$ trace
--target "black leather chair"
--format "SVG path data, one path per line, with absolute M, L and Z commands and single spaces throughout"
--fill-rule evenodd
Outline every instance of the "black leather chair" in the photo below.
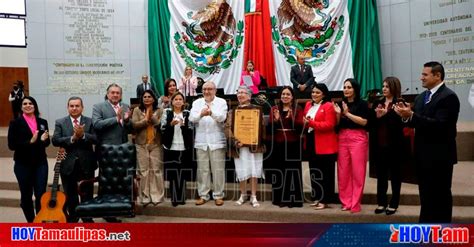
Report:
M 136 150 L 134 145 L 129 143 L 118 145 L 101 145 L 99 153 L 99 176 L 91 180 L 86 180 L 79 182 L 79 191 L 85 183 L 91 183 L 98 182 L 98 195 L 91 200 L 82 203 L 76 207 L 76 212 L 77 216 L 82 218 L 126 216 L 131 217 L 135 217 L 135 205 L 137 192 L 136 165 Z

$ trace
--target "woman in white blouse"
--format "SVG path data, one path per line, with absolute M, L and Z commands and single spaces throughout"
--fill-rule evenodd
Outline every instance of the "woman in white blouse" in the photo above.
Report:
M 164 110 L 161 120 L 162 139 L 162 143 L 164 150 L 164 160 L 166 165 L 165 170 L 166 177 L 169 182 L 169 187 L 171 195 L 171 202 L 174 207 L 185 204 L 186 176 L 183 174 L 190 171 L 188 163 L 185 158 L 191 156 L 186 151 L 192 151 L 192 141 L 193 133 L 189 123 L 189 111 L 184 109 L 185 107 L 184 96 L 181 92 L 177 92 L 171 96 L 171 107 Z

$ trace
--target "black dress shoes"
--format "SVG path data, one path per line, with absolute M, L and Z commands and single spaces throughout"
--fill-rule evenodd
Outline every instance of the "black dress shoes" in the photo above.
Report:
M 387 216 L 388 215 L 392 215 L 396 213 L 397 209 L 395 208 L 389 208 L 391 207 L 387 208 L 385 212 Z
M 375 214 L 380 214 L 386 212 L 386 207 L 382 206 L 378 206 L 374 211 Z
M 186 204 L 185 201 L 173 201 L 172 204 L 173 207 L 177 207 L 179 205 L 185 205 Z

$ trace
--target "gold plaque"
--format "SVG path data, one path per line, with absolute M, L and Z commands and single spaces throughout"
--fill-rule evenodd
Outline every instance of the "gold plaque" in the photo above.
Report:
M 251 109 L 237 109 L 234 111 L 233 124 L 233 129 L 234 137 L 238 140 L 245 146 L 251 146 L 259 144 L 261 123 L 261 109 L 257 108 L 253 108 Z

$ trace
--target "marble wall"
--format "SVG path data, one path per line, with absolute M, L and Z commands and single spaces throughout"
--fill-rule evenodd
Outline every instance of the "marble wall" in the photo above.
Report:
M 474 120 L 474 104 L 469 104 L 469 97 L 474 97 L 474 34 L 472 30 L 474 26 L 474 0 L 377 0 L 381 47 L 383 76 L 395 76 L 401 79 L 403 91 L 407 94 L 421 93 L 423 89 L 419 80 L 424 63 L 433 60 L 439 61 L 444 64 L 447 73 L 445 81 L 451 89 L 455 90 L 461 102 L 460 120 Z
M 30 92 L 38 101 L 42 115 L 52 125 L 55 120 L 67 114 L 66 103 L 69 97 L 75 95 L 83 97 L 85 107 L 85 115 L 91 116 L 93 104 L 103 101 L 107 85 L 114 82 L 122 86 L 124 90 L 123 97 L 124 102 L 129 103 L 129 97 L 135 97 L 135 86 L 141 82 L 141 74 L 148 74 L 149 69 L 147 39 L 147 0 L 27 0 L 27 21 L 28 63 L 30 83 Z

